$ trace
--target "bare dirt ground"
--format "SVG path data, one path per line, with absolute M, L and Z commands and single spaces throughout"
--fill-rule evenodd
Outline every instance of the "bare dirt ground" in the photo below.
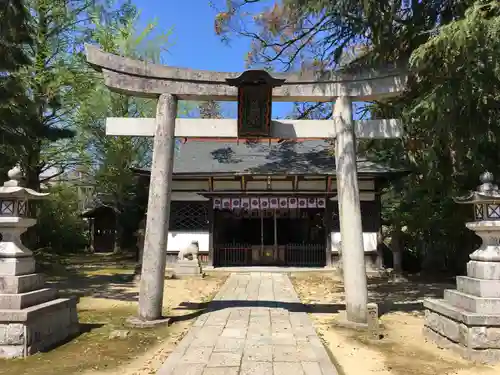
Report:
M 165 316 L 173 317 L 173 325 L 145 329 L 128 328 L 125 323 L 127 318 L 137 313 L 138 287 L 133 281 L 134 262 L 126 259 L 115 259 L 110 255 L 92 255 L 75 258 L 56 263 L 52 259 L 50 267 L 44 270 L 51 272 L 48 283 L 59 290 L 61 295 L 76 295 L 80 297 L 78 307 L 82 333 L 67 343 L 45 353 L 39 353 L 26 359 L 0 360 L 0 375 L 18 375 L 38 373 L 45 375 L 71 374 L 78 373 L 98 375 L 139 375 L 154 374 L 187 331 L 194 320 L 202 311 L 196 305 L 210 301 L 227 277 L 227 274 L 210 275 L 202 279 L 196 278 L 177 280 L 166 277 L 163 306 Z
M 381 339 L 373 339 L 367 333 L 335 327 L 334 322 L 344 308 L 343 284 L 340 278 L 327 274 L 297 273 L 290 276 L 298 294 L 311 316 L 318 332 L 329 348 L 341 372 L 347 375 L 366 375 L 370 374 L 385 375 L 489 375 L 500 374 L 500 366 L 485 366 L 467 361 L 449 350 L 441 349 L 431 342 L 427 342 L 422 335 L 423 315 L 422 299 L 428 297 L 442 298 L 444 288 L 455 288 L 452 284 L 426 282 L 420 279 L 411 279 L 407 281 L 391 281 L 381 278 L 369 278 L 369 300 L 378 303 L 383 326 Z

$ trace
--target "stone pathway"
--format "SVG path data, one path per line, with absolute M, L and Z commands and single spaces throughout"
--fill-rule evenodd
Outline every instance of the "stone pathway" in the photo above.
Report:
M 199 316 L 190 330 L 158 371 L 157 375 L 246 375 L 250 374 L 269 375 L 334 375 L 338 374 L 313 327 L 311 320 L 303 310 L 302 306 L 287 275 L 275 273 L 250 273 L 248 274 L 232 274 L 228 279 L 203 315 Z

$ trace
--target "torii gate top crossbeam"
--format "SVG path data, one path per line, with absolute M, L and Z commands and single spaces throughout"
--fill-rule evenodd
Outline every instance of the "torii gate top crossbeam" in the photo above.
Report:
M 172 67 L 144 62 L 107 53 L 92 45 L 85 45 L 87 60 L 96 70 L 102 71 L 107 86 L 113 91 L 141 97 L 155 97 L 166 93 L 175 95 L 183 100 L 198 100 L 237 101 L 238 89 L 229 85 L 225 80 L 238 77 L 241 73 L 219 72 Z M 273 88 L 272 96 L 274 101 L 291 102 L 295 101 L 306 102 L 329 102 L 340 96 L 346 96 L 355 98 L 360 101 L 369 101 L 397 95 L 404 90 L 407 79 L 406 72 L 391 70 L 383 74 L 379 72 L 372 71 L 357 75 L 331 72 L 318 76 L 311 73 L 293 74 L 278 74 L 272 73 L 273 78 L 286 80 L 282 86 Z

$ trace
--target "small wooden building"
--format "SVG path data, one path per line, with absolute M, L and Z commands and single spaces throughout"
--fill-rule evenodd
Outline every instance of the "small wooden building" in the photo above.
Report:
M 175 158 L 170 223 L 167 251 L 169 264 L 174 262 L 178 251 L 195 239 L 199 243 L 202 261 L 208 266 L 219 267 L 265 265 L 304 267 L 316 267 L 333 266 L 338 261 L 341 238 L 337 198 L 335 163 L 330 144 L 325 141 L 292 141 L 267 143 L 191 140 L 180 146 Z M 403 172 L 360 159 L 357 163 L 361 204 L 365 257 L 369 268 L 377 267 L 381 260 L 377 248 L 380 225 L 380 190 L 389 179 L 399 177 Z M 135 173 L 141 177 L 141 184 L 149 184 L 149 169 L 134 169 Z
M 87 220 L 89 227 L 89 247 L 91 252 L 111 252 L 114 250 L 116 233 L 116 215 L 114 211 L 111 207 L 100 205 L 97 206 L 86 210 L 80 215 Z

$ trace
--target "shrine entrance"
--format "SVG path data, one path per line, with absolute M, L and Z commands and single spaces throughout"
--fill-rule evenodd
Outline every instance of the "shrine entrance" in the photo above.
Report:
M 214 267 L 243 266 L 284 266 L 307 267 L 324 267 L 326 263 L 326 232 L 324 224 L 325 210 L 325 198 L 269 198 L 249 198 L 246 208 L 242 207 L 241 198 L 221 200 L 220 206 L 214 198 L 214 224 L 213 228 L 214 248 Z M 270 207 L 273 201 L 278 208 Z M 254 208 L 249 208 L 255 200 Z M 288 205 L 292 201 L 292 208 Z

